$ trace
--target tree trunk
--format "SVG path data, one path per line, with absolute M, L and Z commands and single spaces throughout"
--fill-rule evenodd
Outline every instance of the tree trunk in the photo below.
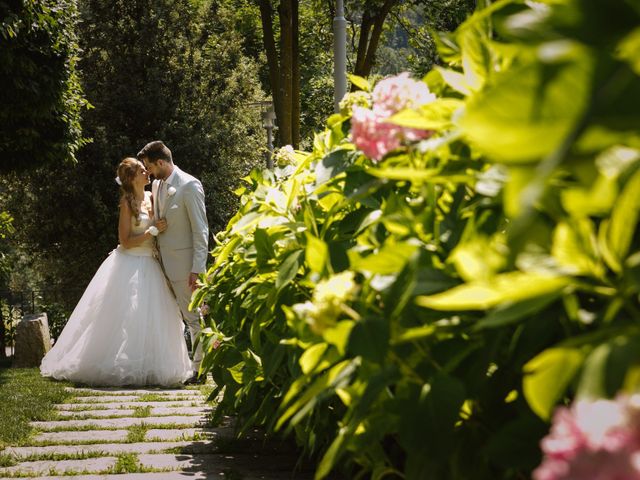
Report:
M 282 116 L 279 120 L 279 128 L 280 144 L 285 145 L 293 143 L 292 132 L 292 118 L 293 54 L 293 4 L 295 0 L 281 0 L 279 7 L 280 33 L 280 99 L 282 106 Z
M 0 310 L 0 359 L 2 359 L 6 358 L 6 329 L 3 316 L 2 317 L 2 313 Z M 1 309 L 1 304 L 0 307 Z
M 357 75 L 362 76 L 363 69 L 368 47 L 369 33 L 372 26 L 372 18 L 367 9 L 363 14 L 357 50 L 356 64 L 354 73 Z
M 299 0 L 292 0 L 292 144 L 294 148 L 298 149 L 300 140 L 300 79 L 299 56 Z
M 271 7 L 270 0 L 259 0 L 262 28 L 263 26 L 263 39 L 267 60 L 271 88 L 272 98 L 278 126 L 281 130 L 282 119 L 283 115 L 282 110 L 282 105 L 280 97 L 281 94 L 280 89 L 279 63 L 273 28 L 273 11 Z
M 365 77 L 369 75 L 375 61 L 375 56 L 386 18 L 391 10 L 398 2 L 398 0 L 385 0 L 385 1 L 381 9 L 376 15 L 374 19 L 374 24 L 370 39 L 369 40 L 369 44 L 363 67 L 363 72 Z
M 357 54 L 356 65 L 354 73 L 357 75 L 365 78 L 370 75 L 373 66 L 375 62 L 375 56 L 379 43 L 385 21 L 392 8 L 398 4 L 400 0 L 386 0 L 378 11 L 373 11 L 365 5 L 359 39 Z M 352 90 L 357 89 L 357 87 L 352 86 Z

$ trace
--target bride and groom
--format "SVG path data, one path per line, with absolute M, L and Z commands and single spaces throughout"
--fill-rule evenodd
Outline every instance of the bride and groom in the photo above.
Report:
M 202 183 L 173 164 L 171 152 L 160 140 L 146 145 L 135 158 L 125 158 L 118 167 L 118 180 L 121 192 L 118 231 L 119 245 L 101 265 L 88 286 L 52 349 L 43 359 L 40 367 L 43 375 L 85 384 L 102 386 L 147 385 L 169 386 L 197 381 L 197 374 L 203 350 L 198 345 L 193 354 L 193 363 L 189 358 L 185 340 L 183 319 L 187 325 L 194 345 L 201 329 L 199 314 L 188 309 L 198 274 L 206 272 L 208 231 Z M 150 174 L 155 177 L 150 193 L 144 187 L 150 183 Z

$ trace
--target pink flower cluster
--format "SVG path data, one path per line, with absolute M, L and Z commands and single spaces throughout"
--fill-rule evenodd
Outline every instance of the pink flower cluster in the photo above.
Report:
M 414 109 L 436 100 L 435 94 L 431 93 L 424 82 L 412 80 L 406 72 L 397 76 L 384 79 L 377 84 L 372 93 L 373 105 L 371 109 L 357 106 L 353 107 L 351 136 L 354 143 L 361 151 L 374 160 L 379 161 L 389 152 L 399 147 L 403 144 L 427 138 L 434 132 L 411 128 L 403 127 L 386 122 L 388 118 L 400 111 L 409 108 Z
M 543 462 L 533 473 L 534 480 L 640 480 L 640 395 L 630 396 L 620 396 L 614 400 L 576 401 L 570 408 L 560 407 L 555 413 L 550 434 L 542 440 L 541 446 L 545 456 Z

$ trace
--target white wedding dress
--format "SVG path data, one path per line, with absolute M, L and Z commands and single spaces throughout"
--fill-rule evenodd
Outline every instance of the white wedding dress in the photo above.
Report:
M 118 246 L 101 265 L 85 291 L 52 349 L 43 359 L 40 367 L 42 375 L 94 386 L 141 386 L 145 385 L 174 386 L 187 380 L 193 373 L 184 336 L 184 327 L 178 306 L 168 286 L 158 261 L 153 257 L 153 240 L 147 240 L 140 246 L 128 249 Z M 132 217 L 132 234 L 142 234 L 151 224 L 149 216 L 141 211 L 141 222 L 137 227 Z

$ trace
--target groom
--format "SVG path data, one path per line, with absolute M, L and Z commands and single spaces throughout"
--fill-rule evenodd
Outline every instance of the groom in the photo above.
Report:
M 170 282 L 185 322 L 189 329 L 193 346 L 201 330 L 199 314 L 188 309 L 192 293 L 195 289 L 198 274 L 206 272 L 206 263 L 208 251 L 208 226 L 205 207 L 203 186 L 199 180 L 181 170 L 173 163 L 171 151 L 162 141 L 154 141 L 149 143 L 137 154 L 137 158 L 144 163 L 146 168 L 155 178 L 152 185 L 152 193 L 154 201 L 154 214 L 157 222 L 166 221 L 167 229 L 158 235 L 157 242 L 160 258 L 165 274 Z M 193 354 L 194 377 L 189 382 L 195 382 L 203 354 L 200 343 Z

